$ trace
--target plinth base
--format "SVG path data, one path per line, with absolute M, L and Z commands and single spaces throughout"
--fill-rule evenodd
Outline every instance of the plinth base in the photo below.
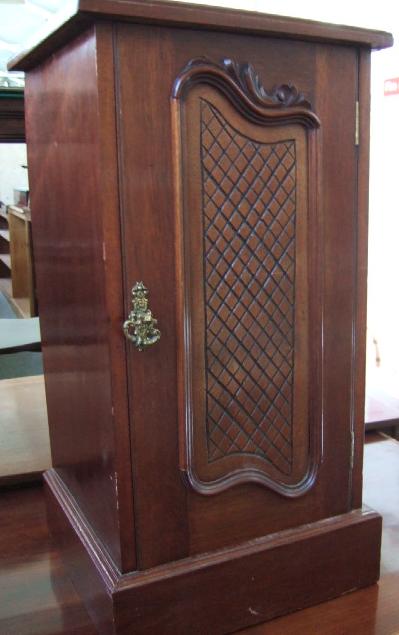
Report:
M 122 574 L 117 569 L 87 523 L 62 481 L 53 469 L 45 474 L 50 526 L 59 546 L 71 578 L 100 633 L 120 635 L 150 635 L 225 634 L 333 598 L 376 582 L 379 576 L 381 530 L 382 518 L 372 510 L 359 510 L 267 536 L 233 547 L 167 564 L 144 571 Z

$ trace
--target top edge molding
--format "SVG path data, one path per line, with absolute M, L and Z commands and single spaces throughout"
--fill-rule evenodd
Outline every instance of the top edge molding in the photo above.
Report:
M 153 24 L 186 28 L 194 28 L 199 30 L 226 31 L 291 39 L 359 46 L 374 50 L 391 47 L 394 39 L 390 33 L 357 27 L 332 24 L 302 19 L 256 12 L 211 6 L 160 0 L 78 0 L 68 4 L 68 11 L 64 11 L 57 22 L 52 22 L 48 33 L 42 34 L 42 39 L 29 50 L 19 55 L 7 65 L 10 70 L 29 70 L 41 62 L 80 32 L 98 20 L 126 21 L 141 24 Z

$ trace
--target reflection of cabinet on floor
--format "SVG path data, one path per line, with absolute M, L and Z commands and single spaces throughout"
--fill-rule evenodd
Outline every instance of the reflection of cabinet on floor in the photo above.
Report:
M 0 276 L 3 280 L 2 287 L 6 292 L 11 302 L 22 317 L 37 316 L 37 305 L 35 296 L 31 231 L 31 221 L 30 210 L 9 205 L 7 212 L 2 208 L 0 214 L 0 259 L 1 265 Z

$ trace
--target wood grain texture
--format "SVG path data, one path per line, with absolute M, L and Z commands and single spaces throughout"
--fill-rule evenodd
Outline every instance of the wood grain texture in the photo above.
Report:
M 115 288 L 105 288 L 111 271 L 118 267 L 117 234 L 110 231 L 113 213 L 117 207 L 115 167 L 115 131 L 110 113 L 114 108 L 112 85 L 108 84 L 107 65 L 103 63 L 104 55 L 110 65 L 105 32 L 97 39 L 93 29 L 72 43 L 27 79 L 28 106 L 26 113 L 30 178 L 33 185 L 31 198 L 33 235 L 43 342 L 43 350 L 53 463 L 85 509 L 88 518 L 121 567 L 133 567 L 134 551 L 130 483 L 130 453 L 127 444 L 121 451 L 121 438 L 117 432 L 126 426 L 123 415 L 127 397 L 123 388 L 124 371 L 115 359 L 124 358 L 123 340 L 115 345 L 115 329 L 122 316 L 120 278 L 115 277 Z M 114 409 L 112 388 L 116 383 L 118 402 Z M 120 491 L 126 504 L 118 509 Z M 98 78 L 96 65 L 102 61 Z M 125 537 L 121 548 L 120 531 Z M 118 372 L 121 378 L 118 382 L 114 378 Z M 118 480 L 123 483 L 119 491 Z
M 323 523 L 307 526 L 303 532 L 294 530 L 291 535 L 292 541 L 282 533 L 274 538 L 270 536 L 270 545 L 262 550 L 262 540 L 247 549 L 225 552 L 225 561 L 214 566 L 203 563 L 200 557 L 189 572 L 175 572 L 170 579 L 166 572 L 157 580 L 149 580 L 145 587 L 140 587 L 139 579 L 132 587 L 128 579 L 121 584 L 115 599 L 115 611 L 117 615 L 117 633 L 130 633 L 133 624 L 136 633 L 159 632 L 163 634 L 186 634 L 194 622 L 198 633 L 220 634 L 232 632 L 244 626 L 302 608 L 375 582 L 379 575 L 379 562 L 381 518 L 375 514 L 363 516 L 358 512 L 325 522 L 325 534 L 322 528 Z M 131 610 L 132 601 L 140 606 L 140 620 L 134 620 Z M 154 612 L 154 606 L 168 607 L 167 611 Z M 365 551 L 369 556 L 367 564 L 364 557 Z
M 177 468 L 178 464 L 176 370 L 176 337 L 175 314 L 174 229 L 173 179 L 171 163 L 169 104 L 169 94 L 171 89 L 169 65 L 174 63 L 171 47 L 165 48 L 164 41 L 169 42 L 169 36 L 163 32 L 148 45 L 151 34 L 145 28 L 132 32 L 130 26 L 116 25 L 115 57 L 116 72 L 121 213 L 122 249 L 124 276 L 125 316 L 129 313 L 131 290 L 136 282 L 142 280 L 150 292 L 152 311 L 162 335 L 159 343 L 141 354 L 130 343 L 127 348 L 131 427 L 131 441 L 139 567 L 144 568 L 183 557 L 188 553 L 186 491 Z M 158 73 L 159 59 L 163 59 L 163 73 Z
M 134 569 L 136 561 L 136 553 L 133 510 L 134 500 L 131 475 L 132 469 L 130 446 L 130 432 L 128 412 L 128 395 L 125 342 L 122 336 L 121 326 L 125 318 L 125 310 L 123 294 L 123 279 L 122 262 L 118 165 L 118 155 L 116 129 L 115 77 L 113 62 L 113 25 L 98 24 L 96 28 L 98 77 L 100 134 L 105 134 L 100 143 L 99 178 L 102 184 L 101 201 L 104 270 L 104 283 L 106 287 L 105 301 L 108 319 L 108 344 L 112 393 L 114 447 L 117 470 L 115 474 L 115 487 L 117 491 L 119 510 L 119 527 L 121 543 L 121 571 Z

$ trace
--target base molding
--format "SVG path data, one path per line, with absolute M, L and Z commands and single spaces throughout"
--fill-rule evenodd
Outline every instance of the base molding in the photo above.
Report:
M 122 635 L 134 634 L 173 635 L 192 633 L 223 634 L 328 600 L 376 582 L 379 576 L 380 548 L 382 519 L 379 514 L 367 509 L 359 510 L 267 536 L 230 548 L 181 560 L 144 571 L 121 574 L 91 529 L 70 493 L 55 470 L 50 470 L 45 474 L 50 528 L 57 541 L 70 576 L 100 633 Z

